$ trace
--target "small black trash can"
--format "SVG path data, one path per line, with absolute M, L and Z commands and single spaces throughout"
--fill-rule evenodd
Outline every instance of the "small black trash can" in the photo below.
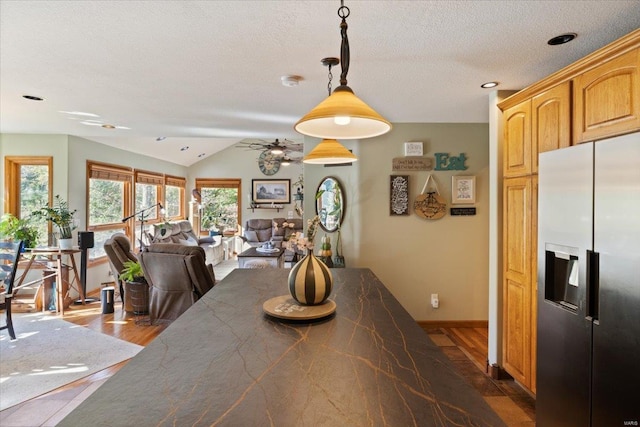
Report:
M 114 299 L 115 287 L 104 287 L 101 291 L 101 298 L 102 314 L 114 313 Z

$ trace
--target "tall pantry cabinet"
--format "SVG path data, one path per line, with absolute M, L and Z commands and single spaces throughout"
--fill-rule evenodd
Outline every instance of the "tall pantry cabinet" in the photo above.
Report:
M 502 367 L 520 383 L 535 394 L 536 388 L 537 257 L 537 189 L 538 153 L 559 149 L 582 142 L 595 140 L 640 130 L 640 29 L 636 31 L 504 100 L 499 105 L 503 112 L 503 176 L 502 307 Z

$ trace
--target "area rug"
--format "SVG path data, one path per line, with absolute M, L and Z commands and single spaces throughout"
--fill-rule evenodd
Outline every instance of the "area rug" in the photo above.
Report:
M 34 398 L 135 356 L 143 347 L 64 321 L 51 315 L 39 314 L 20 314 L 13 317 L 17 340 L 11 341 L 6 330 L 0 333 L 0 411 L 27 400 Z

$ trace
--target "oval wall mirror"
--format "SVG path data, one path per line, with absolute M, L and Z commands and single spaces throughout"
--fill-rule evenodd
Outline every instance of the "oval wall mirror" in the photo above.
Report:
M 333 232 L 339 229 L 344 216 L 346 204 L 343 190 L 341 185 L 337 178 L 329 176 L 323 179 L 318 187 L 316 194 L 316 212 L 320 219 L 320 224 L 323 230 L 327 232 Z

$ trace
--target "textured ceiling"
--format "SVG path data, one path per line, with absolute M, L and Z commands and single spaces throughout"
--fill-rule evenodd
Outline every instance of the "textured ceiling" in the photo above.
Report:
M 340 38 L 337 0 L 255 1 L 0 1 L 0 133 L 50 133 L 75 135 L 187 166 L 244 138 L 303 140 L 293 129 L 293 124 L 327 95 L 327 69 L 319 63 L 322 57 L 339 56 Z M 347 81 L 356 94 L 392 122 L 487 122 L 488 90 L 479 88 L 481 83 L 492 80 L 500 81 L 499 89 L 520 89 L 640 27 L 640 1 L 405 1 L 345 0 L 352 13 L 347 20 L 352 59 Z M 566 45 L 551 47 L 545 41 L 564 32 L 577 32 L 577 39 Z M 298 87 L 283 87 L 279 78 L 290 73 L 304 77 Z M 87 119 L 130 129 L 108 129 L 79 123 Z M 35 102 L 22 99 L 25 94 L 43 97 L 45 101 Z M 99 115 L 93 118 L 63 112 L 84 112 Z

